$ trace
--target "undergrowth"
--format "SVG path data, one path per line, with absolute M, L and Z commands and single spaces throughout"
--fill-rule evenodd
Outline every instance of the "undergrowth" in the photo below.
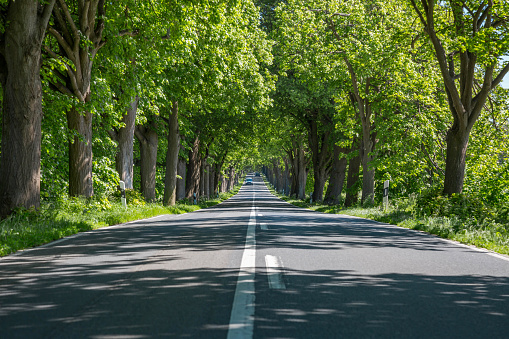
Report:
M 28 210 L 20 209 L 4 220 L 0 221 L 0 256 L 5 256 L 20 250 L 38 246 L 76 233 L 89 231 L 103 227 L 119 224 L 166 214 L 183 214 L 216 205 L 234 195 L 239 191 L 239 185 L 233 191 L 226 193 L 221 193 L 217 199 L 201 200 L 195 205 L 187 201 L 180 201 L 174 206 L 166 206 L 156 203 L 145 203 L 140 195 L 135 192 L 128 192 L 127 197 L 128 203 L 125 209 L 120 202 L 120 198 L 115 196 L 107 197 L 96 197 L 88 199 L 82 198 L 60 198 L 56 200 L 44 202 L 39 210 Z

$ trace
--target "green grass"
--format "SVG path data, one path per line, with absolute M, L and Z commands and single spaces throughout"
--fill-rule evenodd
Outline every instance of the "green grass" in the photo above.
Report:
M 277 193 L 268 185 L 271 193 L 288 202 L 296 206 L 324 213 L 341 214 L 365 218 L 390 224 L 402 227 L 421 231 L 436 235 L 443 238 L 453 240 L 465 244 L 487 249 L 496 252 L 509 255 L 509 223 L 497 222 L 488 218 L 480 222 L 474 218 L 470 218 L 454 216 L 430 216 L 418 217 L 414 211 L 415 203 L 414 199 L 402 199 L 392 201 L 388 209 L 386 210 L 379 206 L 369 207 L 364 207 L 358 206 L 350 208 L 346 208 L 335 205 L 326 205 L 306 202 L 288 197 Z
M 0 222 L 0 256 L 5 256 L 21 250 L 37 246 L 81 232 L 85 232 L 104 227 L 166 214 L 181 214 L 216 205 L 236 194 L 241 186 L 237 186 L 233 191 L 220 194 L 219 198 L 208 200 L 202 200 L 195 205 L 184 202 L 180 202 L 174 206 L 165 207 L 160 204 L 148 204 L 138 201 L 134 204 L 128 204 L 127 209 L 123 207 L 117 199 L 98 198 L 86 199 L 74 198 L 70 199 L 66 198 L 51 202 L 44 203 L 40 210 L 20 210 Z

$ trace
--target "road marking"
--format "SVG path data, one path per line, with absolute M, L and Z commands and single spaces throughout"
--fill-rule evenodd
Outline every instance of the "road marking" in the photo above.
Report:
M 260 226 L 262 230 L 268 230 L 268 227 L 266 223 L 261 223 Z
M 227 338 L 232 339 L 236 338 L 243 339 L 251 339 L 253 334 L 255 307 L 255 269 L 256 247 L 256 240 L 255 235 L 256 227 L 255 196 L 253 192 L 253 204 L 247 230 L 245 246 L 243 254 L 238 278 L 235 293 L 231 314 Z
M 278 261 L 277 257 L 270 255 L 266 255 L 265 258 L 269 287 L 272 289 L 287 289 L 283 279 L 282 266 Z

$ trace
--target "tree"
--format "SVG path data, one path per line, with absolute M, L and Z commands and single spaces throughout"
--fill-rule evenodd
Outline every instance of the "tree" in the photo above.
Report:
M 479 118 L 491 92 L 498 86 L 509 71 L 509 63 L 501 65 L 501 57 L 509 52 L 509 5 L 506 1 L 494 0 L 483 1 L 477 0 L 460 1 L 450 0 L 437 2 L 433 0 L 410 1 L 433 47 L 443 80 L 453 123 L 447 134 L 447 153 L 443 193 L 449 195 L 462 192 L 464 182 L 466 158 L 469 138 L 473 127 Z
M 79 1 L 68 6 L 65 0 L 58 0 L 54 9 L 54 19 L 48 28 L 48 32 L 55 39 L 44 46 L 46 52 L 62 67 L 52 68 L 55 76 L 52 82 L 53 87 L 63 94 L 75 98 L 76 102 L 67 112 L 68 127 L 74 134 L 69 143 L 69 196 L 80 196 L 91 197 L 93 193 L 92 168 L 92 112 L 87 105 L 92 99 L 91 83 L 94 60 L 98 52 L 106 42 L 103 38 L 103 33 L 105 26 L 105 0 L 87 0 Z
M 31 208 L 39 208 L 40 202 L 41 123 L 42 115 L 42 91 L 40 75 L 41 61 L 41 47 L 54 4 L 55 0 L 43 2 L 31 0 L 18 0 L 14 1 L 1 1 L 0 10 L 3 19 L 1 23 L 4 32 L 0 35 L 0 80 L 3 90 L 2 119 L 2 137 L 0 163 L 0 218 L 5 217 L 18 207 Z

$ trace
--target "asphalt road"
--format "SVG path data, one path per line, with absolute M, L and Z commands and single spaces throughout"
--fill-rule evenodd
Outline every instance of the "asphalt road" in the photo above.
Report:
M 443 240 L 421 233 L 353 217 L 317 213 L 291 206 L 271 195 L 257 176 L 254 185 L 243 187 L 237 196 L 213 208 L 178 216 L 164 216 L 85 233 L 15 255 L 0 259 L 0 338 L 137 338 L 160 337 L 189 338 L 468 338 L 509 338 L 509 262 L 506 258 Z

